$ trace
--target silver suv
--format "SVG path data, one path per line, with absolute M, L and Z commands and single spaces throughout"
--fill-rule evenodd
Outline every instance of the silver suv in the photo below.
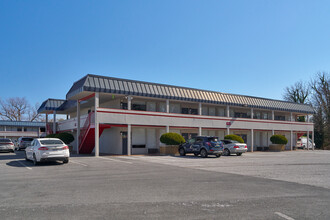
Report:
M 18 139 L 17 146 L 17 150 L 25 149 L 26 147 L 30 145 L 34 138 L 28 137 L 21 137 Z
M 201 155 L 201 157 L 205 158 L 209 155 L 216 155 L 214 156 L 219 157 L 222 155 L 223 151 L 223 142 L 219 141 L 218 137 L 208 136 L 198 136 L 196 137 L 188 140 L 184 143 L 179 146 L 179 152 L 181 156 L 185 156 L 186 153 L 192 153 L 196 156 Z

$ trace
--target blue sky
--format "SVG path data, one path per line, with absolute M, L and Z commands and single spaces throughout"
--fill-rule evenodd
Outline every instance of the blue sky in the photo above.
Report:
M 87 74 L 93 74 L 168 84 L 239 94 L 278 99 L 282 99 L 283 89 L 299 80 L 309 80 L 319 71 L 330 71 L 330 1 L 274 0 L 225 1 L 217 0 L 162 0 L 75 1 L 71 0 L 63 1 L 28 1 L 0 0 L 0 73 L 1 79 L 0 98 L 5 99 L 9 97 L 26 97 L 31 104 L 40 103 L 49 98 L 64 98 L 73 83 Z

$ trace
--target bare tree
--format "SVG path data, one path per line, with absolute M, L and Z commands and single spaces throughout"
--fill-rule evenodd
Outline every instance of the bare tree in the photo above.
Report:
M 309 103 L 310 88 L 309 85 L 301 81 L 300 81 L 298 82 L 297 82 L 293 85 L 289 87 L 286 87 L 283 96 L 284 100 L 297 103 L 305 104 Z
M 316 109 L 318 110 L 315 116 L 314 116 L 318 121 L 319 122 L 315 124 L 315 130 L 321 134 L 319 135 L 323 138 L 322 142 L 324 148 L 329 148 L 330 150 L 330 74 L 325 72 L 319 72 L 311 83 L 311 86 L 313 90 L 313 103 Z
M 38 121 L 43 122 L 45 121 L 45 117 L 39 114 L 38 113 L 38 109 L 40 105 L 39 103 L 36 103 L 34 107 L 30 107 L 28 113 L 28 120 L 31 121 Z
M 9 98 L 6 100 L 1 100 L 0 98 L 0 117 L 2 120 L 19 121 L 27 120 L 32 121 L 42 121 L 43 117 L 38 114 L 37 111 L 39 105 L 38 103 L 33 107 L 32 108 L 26 99 L 26 98 L 15 97 L 13 98 Z
M 301 81 L 298 81 L 293 85 L 289 87 L 286 87 L 283 96 L 284 100 L 297 103 L 303 104 L 307 104 L 311 101 L 309 101 L 309 97 L 311 93 L 311 90 L 309 85 Z M 298 116 L 297 120 L 303 122 L 305 122 L 305 116 Z

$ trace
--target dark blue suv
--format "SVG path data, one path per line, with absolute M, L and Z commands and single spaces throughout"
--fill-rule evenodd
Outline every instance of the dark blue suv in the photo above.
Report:
M 223 151 L 223 142 L 222 142 L 217 138 L 219 137 L 207 136 L 198 136 L 196 137 L 188 140 L 184 143 L 179 146 L 179 152 L 181 156 L 185 156 L 188 153 L 192 153 L 196 156 L 201 155 L 201 157 L 205 158 L 209 155 L 216 155 L 214 156 L 219 157 L 222 155 Z

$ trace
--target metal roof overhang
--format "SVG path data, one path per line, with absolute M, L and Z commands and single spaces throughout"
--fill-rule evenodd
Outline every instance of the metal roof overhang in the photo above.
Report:
M 48 99 L 42 103 L 37 112 L 39 113 L 37 114 L 49 114 L 53 113 L 53 112 L 58 110 L 58 108 L 67 100 L 55 99 Z
M 284 111 L 309 114 L 314 114 L 315 112 L 313 108 L 309 105 L 269 99 L 257 97 L 239 95 L 216 92 L 204 90 L 160 84 L 138 81 L 117 78 L 102 76 L 88 74 L 73 84 L 66 96 L 67 100 L 78 100 L 88 96 L 96 92 L 114 94 L 131 95 L 145 97 L 161 98 L 182 101 L 197 102 L 235 106 L 280 111 Z

